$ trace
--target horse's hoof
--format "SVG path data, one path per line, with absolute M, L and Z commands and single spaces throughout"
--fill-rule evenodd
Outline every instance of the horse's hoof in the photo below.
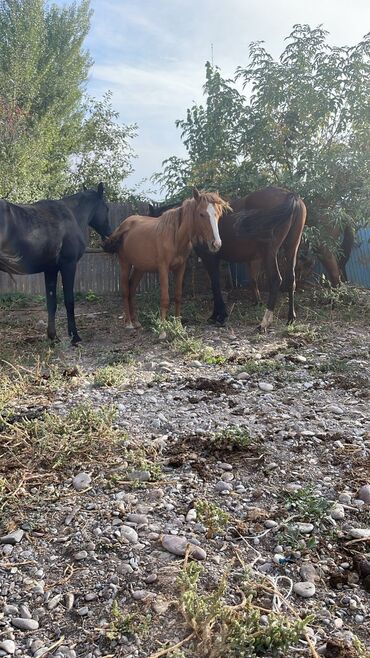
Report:
M 138 321 L 136 321 L 133 323 L 133 327 L 136 329 L 140 329 L 142 328 L 142 324 Z
M 256 329 L 256 333 L 263 334 L 267 334 L 267 327 L 261 324 L 259 325 L 258 325 Z
M 59 338 L 56 334 L 54 335 L 53 336 L 48 334 L 48 338 L 51 343 L 54 344 L 60 343 L 60 339 Z
M 76 335 L 72 337 L 71 344 L 73 346 L 77 346 L 78 344 L 78 343 L 82 342 L 82 340 L 79 335 Z
M 128 331 L 133 331 L 135 328 L 133 324 L 131 323 L 129 323 L 124 325 L 124 329 Z
M 159 336 L 158 339 L 161 341 L 165 340 L 167 337 L 167 335 L 165 331 L 162 331 Z

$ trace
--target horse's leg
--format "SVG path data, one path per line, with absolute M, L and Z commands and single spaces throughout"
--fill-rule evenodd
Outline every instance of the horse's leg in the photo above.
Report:
M 162 321 L 166 319 L 169 307 L 169 271 L 167 267 L 162 265 L 159 270 L 160 288 L 161 293 L 160 302 L 160 316 Z
M 182 266 L 177 269 L 175 275 L 175 316 L 180 318 L 181 312 L 182 291 L 183 289 L 183 281 L 186 268 L 186 261 Z
M 55 269 L 45 271 L 44 276 L 45 281 L 46 299 L 48 316 L 48 320 L 47 335 L 49 339 L 53 341 L 58 340 L 56 334 L 55 318 L 56 314 L 57 306 L 56 291 L 58 271 L 56 267 Z
M 320 260 L 326 271 L 327 276 L 332 286 L 335 287 L 339 286 L 341 282 L 341 275 L 337 259 L 328 249 L 324 247 L 320 247 L 317 252 L 319 260 Z
M 209 319 L 209 322 L 216 323 L 223 325 L 228 317 L 228 313 L 222 295 L 220 281 L 220 258 L 216 255 L 207 254 L 203 252 L 199 254 L 209 276 L 211 281 L 214 306 L 213 312 Z
M 130 291 L 129 278 L 131 267 L 129 263 L 120 259 L 120 279 L 121 289 L 123 297 L 123 307 L 125 319 L 124 321 L 124 325 L 126 329 L 133 329 L 134 327 L 132 323 L 130 309 Z
M 259 261 L 252 261 L 248 263 L 248 267 L 250 276 L 250 286 L 253 298 L 256 305 L 261 304 L 261 297 L 258 285 L 259 263 Z
M 68 334 L 72 339 L 71 343 L 74 345 L 82 341 L 78 333 L 75 320 L 74 305 L 74 284 L 77 262 L 70 262 L 72 263 L 64 264 L 60 269 L 62 278 L 64 301 L 67 314 Z
M 266 257 L 265 261 L 268 285 L 269 287 L 269 294 L 267 304 L 267 309 L 261 322 L 258 329 L 262 332 L 265 332 L 273 320 L 273 313 L 277 300 L 282 278 L 279 269 L 277 259 L 277 253 L 276 249 L 269 245 L 268 250 L 269 252 Z
M 131 322 L 135 328 L 140 328 L 142 324 L 138 321 L 137 316 L 135 301 L 136 291 L 141 280 L 145 272 L 133 268 L 129 281 L 129 301 Z

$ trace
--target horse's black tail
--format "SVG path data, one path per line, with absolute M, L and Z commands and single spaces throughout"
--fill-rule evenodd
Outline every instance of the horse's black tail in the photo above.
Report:
M 339 267 L 341 275 L 343 281 L 347 281 L 346 265 L 350 257 L 353 246 L 354 246 L 355 236 L 353 228 L 348 224 L 347 224 L 344 229 L 343 239 L 341 247 L 341 252 L 342 254 L 339 260 Z
M 124 234 L 124 227 L 122 222 L 115 230 L 103 243 L 103 250 L 109 253 L 117 253 L 122 243 Z
M 286 201 L 279 206 L 268 210 L 263 209 L 243 210 L 234 214 L 236 218 L 235 229 L 237 234 L 242 238 L 246 238 L 262 240 L 269 240 L 272 236 L 275 229 L 279 228 L 289 221 L 294 218 L 298 209 L 300 198 L 296 193 L 291 192 L 287 197 Z

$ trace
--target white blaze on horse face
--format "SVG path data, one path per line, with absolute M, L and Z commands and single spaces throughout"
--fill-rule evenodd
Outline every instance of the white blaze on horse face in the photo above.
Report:
M 209 216 L 214 238 L 212 245 L 215 251 L 219 250 L 222 244 L 221 239 L 219 233 L 218 225 L 217 216 L 214 204 L 209 203 L 207 207 L 207 211 Z

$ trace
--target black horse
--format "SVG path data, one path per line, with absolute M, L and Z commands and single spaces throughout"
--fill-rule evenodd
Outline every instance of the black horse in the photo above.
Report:
M 48 315 L 47 336 L 52 340 L 56 339 L 55 317 L 57 308 L 56 289 L 58 272 L 61 273 L 68 324 L 68 332 L 73 344 L 80 342 L 74 315 L 74 282 L 77 263 L 85 251 L 87 239 L 87 225 L 93 227 L 103 239 L 110 235 L 111 231 L 108 218 L 108 207 L 103 197 L 104 187 L 100 182 L 97 191 L 84 188 L 82 192 L 57 200 L 43 200 L 30 204 L 13 204 L 4 199 L 0 200 L 0 270 L 12 274 L 30 274 L 44 272 Z

